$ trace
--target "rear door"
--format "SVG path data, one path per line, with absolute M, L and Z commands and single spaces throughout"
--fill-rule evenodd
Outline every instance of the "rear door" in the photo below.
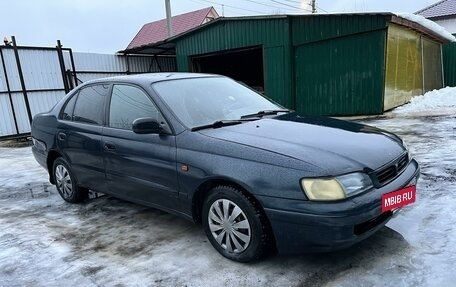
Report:
M 105 191 L 105 179 L 102 144 L 102 126 L 104 125 L 105 113 L 105 106 L 109 91 L 110 86 L 107 84 L 94 84 L 80 89 L 78 93 L 71 97 L 66 104 L 59 118 L 57 137 L 57 146 L 69 163 L 80 185 L 98 191 Z
M 175 210 L 175 200 L 177 196 L 176 147 L 174 135 L 143 134 L 137 134 L 132 131 L 132 124 L 135 119 L 146 117 L 153 117 L 162 122 L 166 121 L 148 94 L 138 86 L 122 84 L 114 84 L 109 105 L 107 124 L 103 131 L 103 143 L 106 172 L 110 192 L 121 198 L 150 205 L 156 205 Z

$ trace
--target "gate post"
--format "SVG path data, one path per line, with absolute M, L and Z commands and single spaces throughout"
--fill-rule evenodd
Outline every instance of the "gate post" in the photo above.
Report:
M 12 98 L 11 90 L 10 88 L 8 76 L 4 59 L 3 50 L 2 52 L 2 47 L 0 47 L 0 55 L 5 78 L 6 85 L 12 112 L 15 126 L 16 130 L 16 134 L 19 134 L 19 130 L 16 116 L 15 111 L 14 104 Z
M 67 81 L 65 68 L 63 54 L 62 50 L 62 46 L 60 40 L 57 40 L 57 45 L 56 47 L 59 61 L 62 78 L 64 86 L 65 94 L 66 94 L 70 91 L 69 86 Z
M 76 87 L 78 86 L 78 80 L 77 76 L 76 71 L 74 60 L 73 53 L 71 48 L 69 48 L 70 61 L 71 63 L 73 75 L 75 88 Z
M 32 123 L 32 115 L 30 106 L 29 102 L 26 88 L 22 70 L 18 51 L 18 48 L 16 44 L 15 36 L 12 36 L 12 41 L 16 62 L 17 68 L 19 75 L 19 77 L 26 107 L 27 112 L 30 124 Z

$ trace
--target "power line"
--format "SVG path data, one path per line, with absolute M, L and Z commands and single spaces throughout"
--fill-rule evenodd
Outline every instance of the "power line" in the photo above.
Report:
M 245 1 L 268 7 L 285 10 L 292 11 L 297 11 L 295 10 L 311 12 L 311 10 L 298 7 L 284 3 L 274 0 L 269 0 L 271 1 L 281 5 L 286 6 L 286 7 L 282 7 L 274 5 L 266 4 L 258 1 L 252 0 L 245 0 Z M 266 12 L 238 7 L 237 6 L 229 5 L 213 1 L 207 0 L 189 0 L 195 3 L 202 4 L 208 3 L 222 6 L 230 8 L 232 8 L 228 10 L 232 10 L 232 9 L 244 11 L 261 14 L 267 14 Z M 288 0 L 288 2 L 299 3 L 301 2 L 296 1 Z M 242 14 L 242 15 L 246 15 L 248 14 L 241 13 L 236 11 L 235 13 Z
M 252 13 L 247 14 L 242 12 L 236 11 L 235 9 L 227 8 L 223 8 L 226 10 L 230 11 L 234 13 L 239 14 L 243 16 L 250 16 L 251 14 Z M 260 14 L 264 14 L 266 13 L 262 13 Z
M 289 0 L 281 0 L 284 1 L 292 3 L 301 4 L 304 2 L 299 1 Z M 324 9 L 317 5 L 316 6 L 317 8 L 322 11 L 327 13 L 331 13 L 330 12 Z M 304 3 L 305 4 L 309 6 L 313 6 L 312 5 L 308 3 Z
M 242 8 L 230 5 L 220 3 L 207 0 L 198 0 L 201 1 L 206 2 L 211 4 L 224 5 L 225 7 L 229 7 L 233 9 L 237 9 L 246 11 L 255 13 L 266 14 L 263 12 L 258 11 Z
M 305 11 L 309 11 L 309 12 L 311 11 L 300 7 L 298 7 L 285 3 L 275 0 L 269 0 L 275 3 L 283 5 L 289 7 L 296 9 Z
M 246 15 L 250 15 L 252 14 L 247 14 L 239 12 L 229 8 L 223 7 L 224 9 L 229 10 L 237 14 L 243 15 L 248 16 Z M 199 4 L 206 5 L 206 3 L 200 1 L 203 1 L 201 0 L 189 0 L 192 2 Z M 221 6 L 227 6 L 223 4 L 213 3 Z M 264 14 L 263 12 L 262 14 Z
M 284 1 L 298 4 L 299 4 L 303 3 L 299 1 L 288 0 L 282 0 Z
M 317 8 L 322 11 L 327 13 L 331 13 L 329 11 L 325 10 L 319 6 L 317 4 L 316 6 Z
M 245 1 L 255 3 L 261 5 L 270 7 L 284 10 L 295 11 L 289 8 L 287 8 L 271 5 L 256 1 L 252 0 L 243 0 Z M 296 9 L 302 10 L 299 8 L 293 8 Z

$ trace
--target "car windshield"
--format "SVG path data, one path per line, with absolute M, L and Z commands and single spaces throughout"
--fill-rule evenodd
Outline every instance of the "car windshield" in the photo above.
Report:
M 202 78 L 192 78 L 164 81 L 153 84 L 153 88 L 161 97 L 185 126 L 192 128 L 211 124 L 218 121 L 233 120 L 239 120 L 242 116 L 255 114 L 261 111 L 281 110 L 284 108 L 250 89 L 229 78 L 223 77 L 206 77 Z

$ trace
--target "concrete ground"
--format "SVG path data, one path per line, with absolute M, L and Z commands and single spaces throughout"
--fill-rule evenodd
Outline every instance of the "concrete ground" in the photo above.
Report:
M 395 132 L 404 138 L 413 154 L 421 164 L 422 175 L 418 185 L 417 203 L 407 207 L 382 230 L 367 240 L 349 249 L 334 253 L 293 256 L 273 256 L 251 264 L 242 264 L 229 261 L 218 254 L 207 240 L 201 227 L 169 214 L 109 197 L 92 199 L 81 205 L 68 204 L 59 197 L 54 186 L 48 184 L 46 172 L 34 160 L 30 147 L 0 149 L 0 286 L 263 286 L 454 286 L 456 279 L 456 187 L 456 117 L 452 115 L 430 117 L 419 115 L 386 117 L 363 120 L 368 124 L 377 126 Z

